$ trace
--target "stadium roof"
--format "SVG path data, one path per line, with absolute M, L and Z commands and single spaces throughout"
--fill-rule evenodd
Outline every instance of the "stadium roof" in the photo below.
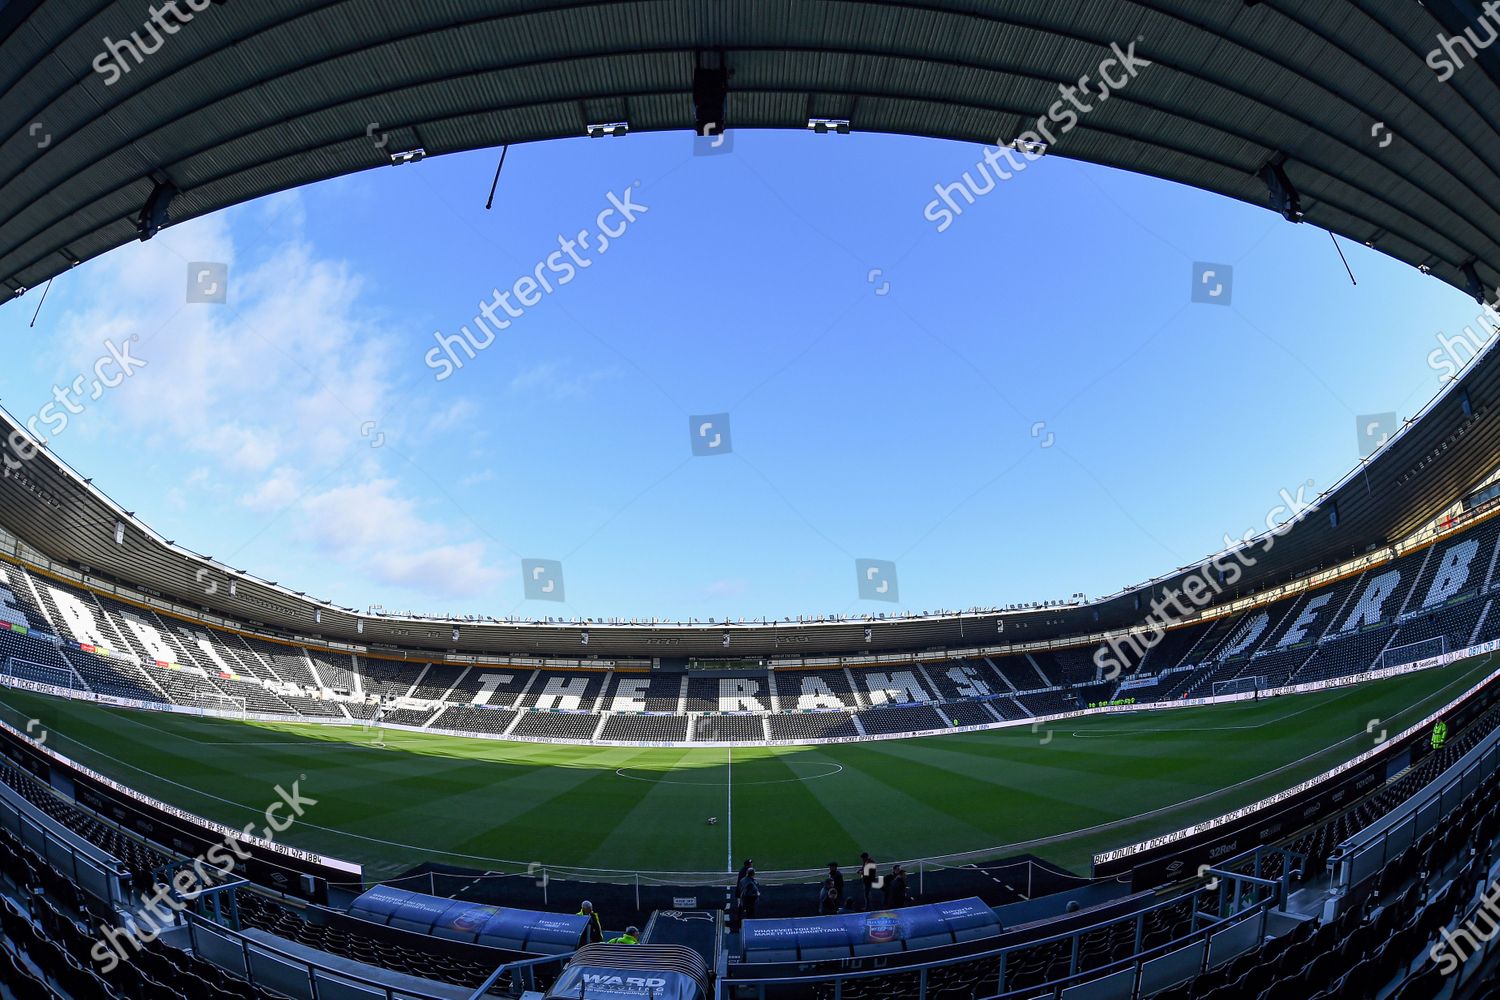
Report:
M 1483 14 L 1475 0 L 1291 0 L 1208 3 L 1195 0 L 912 2 L 685 0 L 500 4 L 475 0 L 265 0 L 219 3 L 171 23 L 157 50 L 138 63 L 116 42 L 147 33 L 145 4 L 96 0 L 12 0 L 0 9 L 0 281 L 14 293 L 166 225 L 280 190 L 392 162 L 392 155 L 422 148 L 426 155 L 585 134 L 590 125 L 623 122 L 635 131 L 724 126 L 806 128 L 811 119 L 848 120 L 850 128 L 992 143 L 1016 141 L 1059 101 L 1059 85 L 1099 76 L 1101 63 L 1131 51 L 1151 64 L 1048 145 L 1047 152 L 1172 179 L 1279 211 L 1382 250 L 1479 297 L 1500 279 L 1500 46 L 1443 79 L 1428 54 Z M 202 560 L 154 535 L 48 455 L 0 485 L 0 521 L 38 551 L 230 616 L 308 634 L 437 650 L 454 646 L 449 623 L 378 618 L 356 633 L 356 616 L 256 580 L 203 598 Z M 1433 518 L 1500 463 L 1495 407 L 1500 367 L 1491 351 L 1373 460 L 1347 476 L 1318 513 L 1293 526 L 1234 591 L 1258 589 L 1396 540 Z M 995 642 L 1002 617 L 1006 640 L 1029 641 L 1138 623 L 1136 590 L 1075 610 L 1016 616 L 960 616 L 880 623 L 866 642 L 865 622 L 739 627 L 731 649 L 721 646 L 721 627 L 595 626 L 588 650 L 575 626 L 476 625 L 461 648 L 565 655 L 754 655 L 964 646 Z M 126 546 L 112 538 L 117 518 L 132 526 Z
M 169 23 L 159 48 L 140 62 L 117 44 L 137 34 L 150 48 L 146 3 L 117 0 L 12 0 L 0 10 L 0 206 L 0 282 L 17 291 L 134 239 L 155 191 L 167 222 L 178 222 L 283 189 L 391 163 L 391 154 L 421 148 L 429 155 L 584 134 L 590 124 L 626 122 L 633 131 L 695 128 L 695 98 L 705 113 L 716 106 L 714 68 L 728 68 L 722 123 L 730 127 L 805 128 L 811 118 L 847 120 L 851 128 L 989 143 L 1013 141 L 1059 100 L 1059 85 L 1095 78 L 1119 45 L 1151 63 L 1049 147 L 1047 152 L 1159 176 L 1265 206 L 1270 166 L 1278 165 L 1307 220 L 1467 287 L 1466 266 L 1486 288 L 1500 282 L 1500 94 L 1492 51 L 1445 81 L 1424 60 L 1439 34 L 1457 32 L 1483 14 L 1476 0 L 1208 2 L 1201 0 L 948 0 L 944 2 L 832 0 L 635 0 L 544 2 L 361 0 L 192 0 L 206 9 Z

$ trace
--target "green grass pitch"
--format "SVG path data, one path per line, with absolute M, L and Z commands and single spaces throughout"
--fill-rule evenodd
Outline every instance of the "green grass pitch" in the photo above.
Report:
M 524 870 L 531 861 L 558 868 L 719 874 L 751 855 L 763 871 L 815 868 L 832 859 L 849 862 L 865 849 L 883 862 L 974 852 L 986 858 L 1030 852 L 1085 874 L 1093 852 L 1144 839 L 1238 807 L 1312 776 L 1373 746 L 1369 720 L 1394 733 L 1460 694 L 1489 670 L 1489 657 L 1434 670 L 1340 690 L 1217 706 L 1120 714 L 975 733 L 815 747 L 680 749 L 557 746 L 386 731 L 386 749 L 370 747 L 371 732 L 355 727 L 256 723 L 114 709 L 0 688 L 0 714 L 22 731 L 32 718 L 48 731 L 47 746 L 148 794 L 226 824 L 242 825 L 275 800 L 274 786 L 295 781 L 318 803 L 282 839 L 290 845 L 363 864 L 368 878 L 392 877 L 426 860 L 484 870 Z

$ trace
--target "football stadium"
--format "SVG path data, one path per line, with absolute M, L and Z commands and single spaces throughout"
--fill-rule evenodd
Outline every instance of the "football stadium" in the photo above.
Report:
M 1500 979 L 1500 409 L 1500 9 L 1483 0 L 985 0 L 877 3 L 866 0 L 441 0 L 0 0 L 0 338 L 0 1000 L 552 1000 L 1065 1000 L 1493 997 Z M 1263 521 L 1185 563 L 1172 554 L 1262 501 L 1247 486 L 1314 455 L 1334 481 L 1285 489 Z M 1421 379 L 1400 380 L 1374 358 L 1394 327 L 1463 324 L 1463 335 L 1424 333 Z M 1090 312 L 1091 341 L 1019 343 L 1073 307 Z M 855 594 L 824 585 L 815 564 L 853 561 Z M 1358 455 L 1325 447 L 1325 417 L 1344 426 L 1358 426 Z M 360 595 L 476 614 L 348 607 Z M 898 595 L 900 587 L 967 610 L 910 610 Z M 1033 422 L 1029 387 L 1067 396 Z M 1103 442 L 1093 453 L 1067 410 L 1077 404 Z M 568 330 L 585 362 L 542 353 Z M 484 294 L 497 257 L 521 277 Z M 897 422 L 859 426 L 871 397 Z M 974 313 L 1005 319 L 966 339 Z M 1389 414 L 1359 408 L 1410 390 Z

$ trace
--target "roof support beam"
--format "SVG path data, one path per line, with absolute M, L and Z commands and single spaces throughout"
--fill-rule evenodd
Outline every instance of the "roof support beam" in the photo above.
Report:
M 1287 156 L 1283 153 L 1278 153 L 1259 170 L 1256 176 L 1267 185 L 1270 206 L 1289 221 L 1295 223 L 1303 222 L 1304 214 L 1302 210 L 1300 194 L 1287 175 L 1283 166 Z
M 158 174 L 154 179 L 155 186 L 147 200 L 137 221 L 137 230 L 141 241 L 151 240 L 168 222 L 168 214 L 171 203 L 180 192 L 166 175 Z
M 693 84 L 693 98 L 696 133 L 701 136 L 721 135 L 726 129 L 728 82 L 731 73 L 727 66 L 723 52 L 701 52 L 697 53 Z

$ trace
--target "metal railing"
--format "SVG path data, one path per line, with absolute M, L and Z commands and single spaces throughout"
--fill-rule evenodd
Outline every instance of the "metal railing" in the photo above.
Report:
M 417 985 L 402 985 L 363 976 L 306 957 L 219 925 L 188 911 L 185 916 L 191 946 L 196 955 L 248 982 L 300 1000 L 435 1000 L 456 1000 L 464 988 L 433 982 L 427 988 Z M 415 982 L 419 977 L 407 976 Z
M 45 814 L 42 810 L 4 782 L 0 780 L 0 827 L 8 830 L 82 890 L 113 909 L 123 905 L 128 871 L 119 859 L 82 838 Z
M 845 990 L 882 977 L 916 979 L 910 998 L 924 1000 L 950 988 L 952 978 L 965 978 L 962 966 L 985 968 L 978 975 L 993 982 L 993 989 L 974 983 L 975 995 L 990 1000 L 1014 997 L 1061 996 L 1065 990 L 1086 983 L 1110 979 L 1111 997 L 1133 998 L 1174 984 L 1258 945 L 1265 937 L 1269 915 L 1284 898 L 1278 881 L 1226 871 L 1211 870 L 1207 873 L 1234 883 L 1234 891 L 1226 892 L 1221 881 L 1217 898 L 1225 914 L 1220 916 L 1201 910 L 1196 897 L 1213 889 L 1198 888 L 1130 914 L 1054 935 L 981 952 L 915 964 L 796 976 L 745 976 L 745 965 L 729 965 L 729 975 L 718 980 L 715 997 L 720 1000 L 749 995 L 761 1000 L 803 995 L 815 986 L 834 1000 L 842 1000 Z M 1027 951 L 1045 956 L 1059 945 L 1070 953 L 1067 975 L 1006 990 L 1008 973 Z M 1117 928 L 1134 923 L 1131 956 L 1084 969 L 1085 938 L 1090 935 L 1119 935 Z M 1189 932 L 1161 944 L 1146 947 L 1148 917 L 1159 911 L 1189 902 Z
M 1344 896 L 1381 872 L 1388 862 L 1433 829 L 1483 781 L 1500 767 L 1500 727 L 1490 732 L 1472 749 L 1431 782 L 1378 820 L 1339 844 L 1330 857 L 1329 866 L 1333 872 L 1332 889 L 1336 896 Z
M 509 963 L 500 967 L 474 992 L 470 995 L 469 1000 L 478 1000 L 491 995 L 489 991 L 505 976 L 509 976 L 509 996 L 520 996 L 522 991 L 540 991 L 556 979 L 556 975 L 544 982 L 537 977 L 538 970 L 556 963 L 558 975 L 575 954 L 570 952 L 562 955 L 546 956 Z

